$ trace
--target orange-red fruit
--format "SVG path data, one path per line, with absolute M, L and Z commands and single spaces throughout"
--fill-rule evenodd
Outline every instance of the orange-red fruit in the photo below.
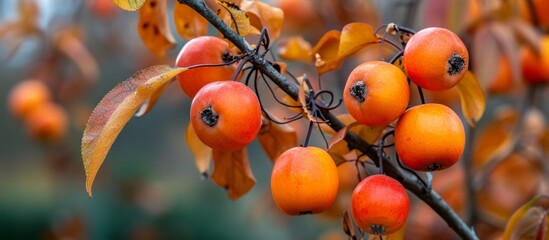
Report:
M 42 141 L 54 141 L 62 139 L 66 134 L 68 126 L 68 118 L 66 113 L 64 109 L 60 106 L 53 103 L 49 102 L 42 105 L 35 109 L 26 117 L 25 122 L 28 132 L 34 139 Z
M 176 59 L 176 66 L 181 67 L 187 67 L 200 64 L 220 64 L 230 62 L 236 53 L 230 49 L 227 42 L 219 38 L 211 36 L 201 36 L 191 40 L 184 45 Z M 193 98 L 200 89 L 207 84 L 215 81 L 230 80 L 238 67 L 238 63 L 234 63 L 229 65 L 213 67 L 202 67 L 188 70 L 179 74 L 176 76 L 181 88 L 189 98 Z
M 31 112 L 42 105 L 50 101 L 51 97 L 50 91 L 46 85 L 42 81 L 36 80 L 24 80 L 15 85 L 9 94 L 8 99 L 8 106 L 11 113 L 15 116 L 19 118 L 24 118 Z
M 521 57 L 522 73 L 525 81 L 533 84 L 538 83 L 549 82 L 549 35 L 546 35 L 541 38 L 539 49 L 540 51 L 538 55 L 530 48 L 523 48 L 521 52 Z
M 366 178 L 359 183 L 353 192 L 351 205 L 353 217 L 357 225 L 363 230 L 371 234 L 378 235 L 385 235 L 393 233 L 399 230 L 406 223 L 410 208 L 410 201 L 405 189 L 399 182 L 392 178 L 385 175 L 373 175 Z
M 456 34 L 445 28 L 432 27 L 421 30 L 411 37 L 405 47 L 403 56 L 405 69 L 411 80 L 419 86 L 426 89 L 435 91 L 448 89 L 456 85 L 464 76 L 468 69 L 469 59 L 468 51 L 462 41 Z
M 191 118 L 191 123 L 199 139 L 205 144 L 213 149 L 224 151 L 232 151 L 241 149 L 251 143 L 259 131 L 261 124 L 261 118 L 262 114 L 258 98 L 252 90 L 242 83 L 234 81 L 220 81 L 210 83 L 203 87 L 196 95 L 191 104 L 190 114 Z
M 295 147 L 286 151 L 280 155 L 274 164 L 271 177 L 271 190 L 274 199 L 279 208 L 289 215 L 295 215 L 314 214 L 322 212 L 331 206 L 334 202 L 336 198 L 338 190 L 339 182 L 337 167 L 329 154 L 325 151 L 317 147 Z
M 409 109 L 402 115 L 397 123 L 394 136 L 395 146 L 398 155 L 404 164 L 412 169 L 420 171 L 433 171 L 445 169 L 451 166 L 457 162 L 463 152 L 465 145 L 465 133 L 463 125 L 460 119 L 453 110 L 444 105 L 431 103 L 416 106 Z
M 350 74 L 348 78 L 344 89 L 343 98 L 346 107 L 349 112 L 359 123 L 371 126 L 389 124 L 398 118 L 405 110 L 409 102 L 410 93 L 406 75 L 397 67 L 391 64 L 380 61 L 372 61 L 359 64 Z

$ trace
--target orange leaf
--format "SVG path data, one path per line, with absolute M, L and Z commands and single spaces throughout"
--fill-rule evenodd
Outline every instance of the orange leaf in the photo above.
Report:
M 134 11 L 139 9 L 142 7 L 146 0 L 112 0 L 112 2 L 122 9 L 128 11 Z
M 465 117 L 468 122 L 470 126 L 475 127 L 475 125 L 479 120 L 482 116 L 485 110 L 486 104 L 486 99 L 483 91 L 475 76 L 469 71 L 468 71 L 462 80 L 458 84 L 456 87 L 459 93 L 461 104 L 461 108 Z
M 510 151 L 513 144 L 513 134 L 511 130 L 518 120 L 518 114 L 516 110 L 507 107 L 503 108 L 499 108 L 489 124 L 480 132 L 473 150 L 473 159 L 475 167 L 480 168 L 486 164 L 496 156 L 503 154 Z
M 232 29 L 236 31 L 241 36 L 245 36 L 251 33 L 258 33 L 257 29 L 254 30 L 250 22 L 249 15 L 237 5 L 233 3 L 227 1 L 221 0 L 216 0 L 216 3 L 223 7 L 226 11 L 227 10 L 231 17 L 230 25 Z
M 139 9 L 139 21 L 137 25 L 138 32 L 145 45 L 156 55 L 161 58 L 164 57 L 166 51 L 171 48 L 175 47 L 176 43 L 168 25 L 167 14 L 167 7 L 166 0 L 147 0 L 147 3 L 143 7 Z
M 341 32 L 333 30 L 326 33 L 315 46 L 311 52 L 316 58 L 316 65 L 319 75 L 339 68 L 344 60 L 349 56 L 355 53 L 370 44 L 376 43 L 379 41 L 379 37 L 375 35 L 374 31 L 370 25 L 363 23 L 351 23 L 344 26 Z
M 139 71 L 125 81 L 118 85 L 108 93 L 94 109 L 87 123 L 83 136 L 81 150 L 86 177 L 86 188 L 89 195 L 92 195 L 91 188 L 96 175 L 106 156 L 116 138 L 123 128 L 140 106 L 154 94 L 169 84 L 175 75 L 186 70 L 186 68 L 180 68 L 164 65 L 158 65 Z
M 212 153 L 212 149 L 207 146 L 201 142 L 193 128 L 189 122 L 186 133 L 186 142 L 189 148 L 193 154 L 195 158 L 195 163 L 198 170 L 203 177 L 207 177 L 211 161 Z
M 281 58 L 288 60 L 307 62 L 311 62 L 313 60 L 309 54 L 312 48 L 309 42 L 308 42 L 301 36 L 294 36 L 285 40 L 280 44 L 278 53 Z
M 243 149 L 231 152 L 224 152 L 216 150 L 213 150 L 214 169 L 211 178 L 216 184 L 227 189 L 229 197 L 233 200 L 235 200 L 245 194 L 254 186 L 256 181 L 251 171 L 246 149 Z
M 56 37 L 56 46 L 74 62 L 84 77 L 84 78 L 88 80 L 92 80 L 96 79 L 98 75 L 99 69 L 98 65 L 95 59 L 87 48 L 83 42 L 82 35 L 82 28 L 73 27 L 60 31 Z
M 270 159 L 274 162 L 283 152 L 293 147 L 297 146 L 297 135 L 294 128 L 287 124 L 276 124 L 270 121 L 263 117 L 263 123 L 260 131 L 258 135 L 258 139 L 261 145 Z
M 200 36 L 203 36 L 207 34 L 208 25 L 208 21 L 203 17 L 187 5 L 183 4 L 175 4 L 174 9 L 174 23 L 177 31 L 180 36 L 187 40 Z
M 256 29 L 260 29 L 267 28 L 271 41 L 273 41 L 279 37 L 283 23 L 284 17 L 284 13 L 280 8 L 274 7 L 266 3 L 255 0 L 247 0 L 242 2 L 240 6 L 242 10 L 246 11 L 250 15 L 255 15 L 260 21 L 260 25 L 254 25 Z
M 531 200 L 518 209 L 511 217 L 507 223 L 506 227 L 504 232 L 503 239 L 523 239 L 526 235 L 534 233 L 534 239 L 538 231 L 537 226 L 532 225 L 539 223 L 540 218 L 544 217 L 545 214 L 542 207 L 535 207 L 535 205 L 539 200 L 543 198 L 547 198 L 547 196 L 536 196 Z M 531 228 L 535 227 L 535 229 Z

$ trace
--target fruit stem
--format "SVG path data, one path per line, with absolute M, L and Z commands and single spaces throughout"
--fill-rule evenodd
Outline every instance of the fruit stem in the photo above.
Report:
M 310 138 L 313 128 L 313 126 L 314 122 L 310 120 L 309 125 L 305 141 L 303 145 L 303 147 L 307 147 L 309 142 Z
M 214 110 L 211 105 L 209 105 L 199 113 L 202 121 L 207 125 L 211 127 L 215 126 L 219 117 L 219 116 Z

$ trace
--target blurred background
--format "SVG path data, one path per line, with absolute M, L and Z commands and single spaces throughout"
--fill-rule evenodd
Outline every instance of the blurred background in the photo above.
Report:
M 159 64 L 174 64 L 178 51 L 186 41 L 176 35 L 177 46 L 160 59 L 146 48 L 136 30 L 139 13 L 122 11 L 109 0 L 2 0 L 0 8 L 0 239 L 346 239 L 341 227 L 341 213 L 349 199 L 350 191 L 340 194 L 339 204 L 331 212 L 317 216 L 288 217 L 278 210 L 272 199 L 269 187 L 272 164 L 255 140 L 249 148 L 250 163 L 257 183 L 249 193 L 235 201 L 229 199 L 224 189 L 217 186 L 210 180 L 202 180 L 184 138 L 190 102 L 175 83 L 170 85 L 153 110 L 144 117 L 131 119 L 113 145 L 95 181 L 93 198 L 89 198 L 85 190 L 85 178 L 80 152 L 81 137 L 87 120 L 94 107 L 108 91 L 140 69 Z M 543 19 L 532 20 L 525 8 L 524 1 L 398 0 L 299 1 L 278 0 L 269 2 L 285 11 L 285 21 L 281 39 L 298 34 L 314 45 L 326 31 L 341 28 L 349 22 L 367 22 L 376 29 L 384 24 L 392 22 L 418 30 L 430 26 L 447 27 L 460 35 L 470 50 L 472 67 L 488 97 L 487 111 L 480 125 L 480 130 L 492 125 L 503 107 L 520 112 L 528 86 L 522 79 L 519 59 L 521 46 L 535 45 L 549 24 Z M 29 80 L 45 84 L 49 100 L 58 113 L 36 116 L 36 120 L 53 118 L 59 126 L 25 118 L 11 110 L 10 99 L 18 85 Z M 409 228 L 418 236 L 428 237 L 452 236 L 451 232 L 424 204 L 414 210 L 423 217 L 409 222 Z M 543 193 L 539 177 L 525 183 L 537 185 L 529 192 L 521 193 L 520 198 L 501 204 L 506 208 L 495 210 L 494 222 L 486 220 L 486 236 L 498 236 L 509 214 L 536 193 Z M 438 184 L 459 213 L 464 210 L 463 167 L 457 166 Z M 340 93 L 347 75 L 359 62 L 381 57 L 370 52 L 357 53 L 343 65 L 341 69 L 325 75 L 323 87 Z M 548 110 L 546 88 L 536 85 L 537 100 L 534 132 L 544 133 Z M 459 110 L 459 98 L 456 93 L 431 94 L 427 92 L 428 101 L 442 102 Z M 296 75 L 306 72 L 315 77 L 313 64 L 289 63 L 289 69 L 295 68 Z M 168 1 L 168 20 L 173 33 L 173 6 L 177 1 Z M 510 196 L 517 192 L 494 191 L 496 196 Z M 521 35 L 512 27 L 514 23 L 527 32 Z M 498 73 L 505 81 L 494 87 Z M 297 130 L 301 142 L 306 132 Z M 487 135 L 487 142 L 494 140 L 496 135 Z M 357 170 L 346 166 L 341 172 Z M 499 59 L 509 59 L 503 65 Z M 519 183 L 516 189 L 525 189 Z

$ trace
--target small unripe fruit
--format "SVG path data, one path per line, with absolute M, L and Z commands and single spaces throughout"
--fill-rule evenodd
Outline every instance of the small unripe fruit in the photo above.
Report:
M 25 122 L 29 134 L 36 140 L 49 142 L 50 141 L 56 141 L 62 139 L 66 135 L 68 127 L 68 119 L 67 114 L 64 109 L 60 106 L 53 103 L 49 102 L 42 105 L 35 109 L 26 117 Z
M 24 80 L 15 85 L 9 94 L 8 99 L 8 106 L 11 113 L 18 118 L 24 118 L 31 112 L 42 105 L 50 101 L 51 97 L 50 91 L 46 85 L 42 81 L 36 80 Z

